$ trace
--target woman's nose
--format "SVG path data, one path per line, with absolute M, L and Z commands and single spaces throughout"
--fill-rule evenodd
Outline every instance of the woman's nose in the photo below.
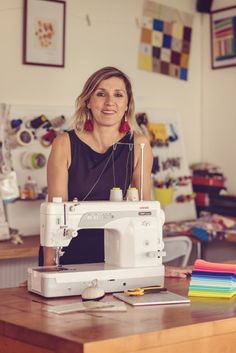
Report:
M 107 95 L 106 100 L 106 104 L 109 105 L 111 104 L 111 106 L 114 102 L 113 97 L 111 95 Z

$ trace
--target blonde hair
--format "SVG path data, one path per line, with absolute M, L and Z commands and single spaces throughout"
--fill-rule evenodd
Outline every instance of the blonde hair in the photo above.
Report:
M 81 94 L 77 97 L 75 105 L 76 107 L 75 113 L 72 121 L 72 125 L 75 130 L 79 132 L 83 131 L 85 122 L 90 112 L 87 106 L 91 96 L 101 82 L 112 77 L 117 77 L 123 80 L 126 88 L 128 99 L 128 108 L 126 112 L 126 118 L 129 124 L 131 129 L 131 134 L 134 131 L 139 131 L 138 125 L 137 125 L 134 113 L 135 109 L 131 83 L 127 75 L 118 69 L 114 67 L 105 67 L 100 69 L 92 74 L 85 83 Z

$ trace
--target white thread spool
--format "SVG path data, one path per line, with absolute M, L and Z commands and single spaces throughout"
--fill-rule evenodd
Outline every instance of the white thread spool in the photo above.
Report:
M 119 188 L 114 187 L 114 189 L 113 187 L 110 191 L 110 201 L 123 201 L 123 194 L 121 189 Z
M 127 194 L 127 201 L 139 201 L 139 196 L 138 189 L 133 187 L 132 187 L 128 189 Z

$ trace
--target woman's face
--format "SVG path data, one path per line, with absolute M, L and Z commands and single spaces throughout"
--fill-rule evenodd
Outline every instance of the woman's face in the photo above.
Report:
M 101 82 L 91 96 L 88 105 L 88 107 L 91 111 L 95 124 L 102 126 L 109 126 L 120 125 L 120 122 L 128 108 L 128 97 L 124 81 L 120 78 L 116 77 L 112 77 Z

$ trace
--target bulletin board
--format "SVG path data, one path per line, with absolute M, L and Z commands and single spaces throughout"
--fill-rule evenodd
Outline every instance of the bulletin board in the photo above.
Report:
M 9 148 L 9 154 L 10 164 L 16 175 L 16 181 L 19 187 L 19 194 L 21 198 L 21 192 L 29 176 L 36 183 L 39 193 L 43 191 L 47 185 L 46 164 L 51 148 L 51 144 L 42 144 L 40 138 L 52 130 L 52 126 L 46 127 L 47 121 L 52 122 L 56 117 L 64 116 L 65 120 L 63 124 L 60 128 L 54 127 L 55 132 L 65 131 L 68 127 L 74 112 L 74 108 L 67 106 L 53 106 L 31 105 L 22 105 L 8 104 L 8 109 L 9 113 L 7 118 L 8 122 L 7 133 L 7 143 L 12 143 L 15 138 L 17 129 L 12 122 L 16 123 L 22 119 L 19 129 L 29 129 L 33 135 L 32 142 Z M 39 234 L 40 205 L 44 200 L 42 192 L 42 198 L 32 199 L 16 199 L 12 202 L 6 202 L 5 207 L 6 217 L 10 227 L 19 230 L 20 235 L 26 235 Z M 35 155 L 43 155 L 45 159 L 45 163 L 41 167 L 34 165 L 34 163 L 29 164 L 24 162 L 24 156 L 28 155 L 29 157 Z M 37 119 L 41 116 L 45 116 L 46 122 L 40 126 L 32 125 L 31 122 L 35 119 Z
M 180 119 L 179 114 L 175 111 L 171 109 L 159 108 L 144 108 L 138 110 L 136 115 L 138 124 L 149 139 L 151 144 L 154 158 L 152 173 L 153 185 L 153 199 L 159 200 L 165 213 L 166 222 L 190 220 L 196 219 L 196 211 L 194 199 L 194 194 L 192 188 L 191 175 L 186 157 Z
M 47 185 L 46 176 L 46 165 L 42 168 L 26 168 L 22 166 L 22 157 L 25 152 L 42 153 L 47 159 L 49 155 L 51 149 L 51 145 L 43 146 L 40 142 L 40 136 L 45 133 L 46 133 L 46 129 L 39 128 L 34 130 L 35 136 L 33 143 L 28 145 L 15 148 L 11 149 L 11 154 L 13 166 L 15 171 L 16 171 L 18 184 L 22 187 L 29 175 L 35 180 L 40 189 Z M 41 115 L 45 115 L 49 121 L 56 117 L 61 115 L 65 116 L 66 120 L 65 124 L 63 124 L 61 128 L 62 130 L 66 129 L 71 118 L 74 112 L 73 107 L 63 106 L 52 106 L 30 105 L 10 105 L 10 109 L 9 120 L 16 119 L 23 119 L 23 125 L 25 125 L 33 119 Z

